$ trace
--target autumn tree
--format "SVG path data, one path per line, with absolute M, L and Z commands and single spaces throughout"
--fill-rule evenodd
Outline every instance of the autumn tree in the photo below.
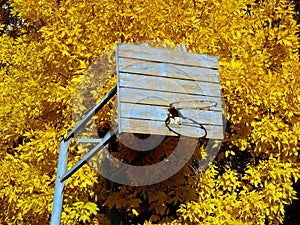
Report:
M 284 205 L 290 205 L 296 194 L 292 186 L 299 178 L 299 160 L 298 155 L 300 131 L 300 92 L 298 42 L 297 36 L 298 28 L 294 17 L 294 5 L 287 1 L 271 0 L 265 1 L 249 0 L 235 1 L 231 0 L 141 1 L 120 0 L 116 1 L 70 0 L 10 0 L 9 5 L 9 16 L 13 16 L 22 22 L 18 26 L 18 35 L 12 35 L 2 20 L 0 42 L 0 106 L 0 137 L 1 155 L 0 196 L 0 224 L 48 224 L 51 213 L 60 137 L 72 129 L 73 100 L 86 69 L 104 54 L 113 50 L 116 43 L 144 42 L 148 40 L 187 45 L 187 51 L 218 56 L 222 91 L 226 106 L 227 129 L 225 138 L 218 156 L 205 172 L 193 169 L 194 163 L 204 157 L 205 141 L 201 142 L 188 164 L 174 176 L 161 183 L 142 187 L 136 187 L 114 184 L 108 193 L 104 179 L 86 164 L 67 181 L 62 219 L 62 224 L 108 224 L 108 209 L 115 208 L 134 224 L 281 224 L 285 217 Z M 81 150 L 74 141 L 69 153 L 69 168 L 82 157 Z M 137 156 L 128 149 L 118 150 L 113 154 L 130 162 Z M 113 76 L 103 82 L 101 93 L 91 93 L 101 97 L 116 82 Z M 106 107 L 96 122 L 106 124 L 111 122 L 110 108 Z M 144 159 L 145 163 L 161 160 L 158 149 Z M 159 148 L 167 154 L 171 152 L 170 144 L 177 141 L 173 139 L 168 139 Z M 83 106 L 82 111 L 88 110 Z

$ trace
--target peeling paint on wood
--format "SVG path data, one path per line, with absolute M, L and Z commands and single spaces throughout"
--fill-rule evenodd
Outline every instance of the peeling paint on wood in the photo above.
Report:
M 159 63 L 141 60 L 136 59 L 120 58 L 119 61 L 119 72 L 129 73 L 136 74 L 145 74 L 151 76 L 158 76 L 169 77 L 187 80 L 199 81 L 219 83 L 219 74 L 218 70 L 213 70 L 209 68 L 203 68 L 192 66 L 180 65 L 165 63 Z
M 167 107 L 173 102 L 179 101 L 183 101 L 188 99 L 192 101 L 194 100 L 197 101 L 197 100 L 204 101 L 211 101 L 216 103 L 217 105 L 214 107 L 209 108 L 214 111 L 222 111 L 221 97 L 212 97 L 203 95 L 197 95 L 182 93 L 176 93 L 176 94 L 169 92 L 162 92 L 154 90 L 135 89 L 122 87 L 119 91 L 118 96 L 119 94 L 119 101 L 122 102 L 142 104 L 147 104 L 157 106 L 163 106 Z
M 216 96 L 216 97 L 221 95 L 219 84 L 215 83 L 197 82 L 198 81 L 185 80 L 162 77 L 156 77 L 143 75 L 139 75 L 126 73 L 119 73 L 120 79 L 119 87 L 128 87 L 140 89 L 152 90 L 156 90 L 164 92 L 191 94 L 210 96 Z
M 143 119 L 164 121 L 167 117 L 168 107 L 154 106 L 142 104 L 136 104 L 124 103 L 122 104 L 121 113 L 123 118 Z M 184 110 L 180 110 L 180 114 L 181 112 L 183 116 L 190 118 L 192 118 L 198 122 L 202 124 L 217 125 L 222 125 L 223 121 L 222 120 L 222 112 L 219 111 L 217 112 L 205 110 L 187 109 L 182 109 Z
M 123 118 L 122 121 L 122 132 L 135 133 L 147 134 L 162 135 L 172 136 L 176 136 L 178 135 L 174 133 L 168 130 L 168 129 L 165 125 L 164 121 L 146 120 L 133 119 Z M 204 132 L 195 124 L 189 124 L 189 126 L 182 126 L 182 134 L 186 136 L 193 137 L 198 137 L 203 136 Z M 218 139 L 223 139 L 223 126 L 218 126 L 206 125 L 205 127 L 207 131 L 207 138 Z
M 119 57 L 122 58 L 126 58 L 139 59 L 156 62 L 172 63 L 182 65 L 194 66 L 201 67 L 205 67 L 214 69 L 218 69 L 218 56 L 213 56 L 201 54 L 196 54 L 188 52 L 177 51 L 157 48 L 151 48 L 143 46 L 123 44 L 118 45 Z

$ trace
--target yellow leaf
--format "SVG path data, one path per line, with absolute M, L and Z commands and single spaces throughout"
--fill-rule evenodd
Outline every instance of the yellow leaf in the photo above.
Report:
M 136 216 L 140 215 L 139 214 L 135 209 L 132 209 L 132 213 Z

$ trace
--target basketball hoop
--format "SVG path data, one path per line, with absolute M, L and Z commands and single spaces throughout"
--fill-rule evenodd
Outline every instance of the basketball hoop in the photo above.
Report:
M 205 110 L 209 110 L 214 107 L 218 106 L 217 102 L 209 100 L 181 100 L 183 101 L 178 101 L 170 103 L 170 107 L 168 110 L 168 116 L 165 122 L 166 127 L 172 132 L 178 135 L 179 136 L 185 136 L 184 134 L 184 130 L 186 129 L 197 128 L 201 130 L 203 134 L 198 137 L 201 138 L 205 138 L 207 135 L 207 131 L 203 124 L 190 117 L 184 116 L 181 110 L 190 109 Z M 194 116 L 197 115 L 196 113 Z

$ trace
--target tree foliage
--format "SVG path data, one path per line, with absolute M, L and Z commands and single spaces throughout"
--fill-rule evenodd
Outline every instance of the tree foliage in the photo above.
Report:
M 85 166 L 67 181 L 62 219 L 63 224 L 108 224 L 107 210 L 114 207 L 126 215 L 133 224 L 199 224 L 278 224 L 283 222 L 285 213 L 284 206 L 290 204 L 296 195 L 291 185 L 300 177 L 298 153 L 300 132 L 300 87 L 297 24 L 294 18 L 293 4 L 288 1 L 270 0 L 266 1 L 248 0 L 189 0 L 181 1 L 135 0 L 111 0 L 10 0 L 8 13 L 22 22 L 16 25 L 17 35 L 11 33 L 2 18 L 0 42 L 0 106 L 0 137 L 1 155 L 0 194 L 0 224 L 45 224 L 49 222 L 51 212 L 60 137 L 72 129 L 72 108 L 77 86 L 84 72 L 98 57 L 114 48 L 116 43 L 127 43 L 152 40 L 186 45 L 189 52 L 218 55 L 222 91 L 226 104 L 227 130 L 220 154 L 205 172 L 196 174 L 190 165 L 202 157 L 205 143 L 201 144 L 188 164 L 173 177 L 159 184 L 144 187 L 112 186 L 109 194 L 105 188 L 105 182 L 90 166 Z M 144 163 L 161 160 L 165 154 L 170 154 L 174 140 L 169 138 L 158 150 L 153 152 L 144 159 Z M 69 166 L 73 165 L 82 157 L 75 142 L 70 150 Z M 130 162 L 137 156 L 126 148 L 113 154 Z M 101 115 L 104 121 L 110 122 L 109 107 Z M 112 78 L 103 87 L 105 93 L 116 80 Z

